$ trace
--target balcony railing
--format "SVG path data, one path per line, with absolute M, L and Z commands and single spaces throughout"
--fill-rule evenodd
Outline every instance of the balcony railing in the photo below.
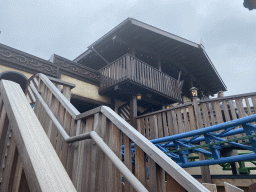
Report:
M 103 91 L 121 83 L 128 80 L 157 92 L 173 99 L 177 101 L 181 101 L 181 90 L 183 85 L 183 81 L 178 81 L 172 77 L 164 73 L 145 63 L 134 57 L 129 54 L 127 54 L 113 62 L 101 69 L 99 71 L 101 75 L 100 80 L 100 91 Z

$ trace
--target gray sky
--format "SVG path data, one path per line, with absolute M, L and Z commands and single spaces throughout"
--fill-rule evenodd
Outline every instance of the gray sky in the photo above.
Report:
M 176 1 L 166 0 L 128 0 L 124 1 L 120 0 L 97 1 L 87 0 L 46 0 L 42 1 L 36 0 L 2 0 L 0 8 L 0 42 L 9 46 L 39 57 L 48 60 L 53 53 L 57 54 L 66 58 L 72 60 L 87 49 L 87 47 L 129 16 L 199 44 L 202 37 L 207 52 L 217 70 L 227 86 L 228 90 L 225 95 L 232 95 L 256 91 L 256 10 L 250 11 L 243 7 L 243 0 L 180 0 Z

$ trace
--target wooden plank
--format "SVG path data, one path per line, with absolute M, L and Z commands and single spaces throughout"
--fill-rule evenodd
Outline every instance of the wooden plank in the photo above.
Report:
M 180 108 L 176 110 L 178 122 L 178 133 L 184 133 L 184 127 L 182 118 L 181 109 Z
M 251 97 L 254 109 L 255 114 L 256 112 L 256 96 L 253 96 Z
M 176 181 L 167 173 L 166 176 L 166 192 L 186 192 L 186 190 Z
M 210 126 L 209 116 L 207 108 L 206 103 L 202 103 L 201 106 L 203 115 L 203 119 L 204 127 L 206 127 Z
M 109 107 L 103 106 L 102 105 L 101 112 L 112 122 L 137 145 L 150 157 L 169 174 L 187 190 L 192 191 L 207 191 L 207 189 L 198 182 L 189 174 L 183 169 L 180 167 L 172 160 L 153 144 L 147 139 L 139 132 L 136 130 L 129 124 L 123 119 L 119 116 L 111 109 Z
M 245 191 L 241 189 L 226 182 L 224 182 L 225 191 L 228 192 L 243 192 Z
M 195 121 L 194 110 L 192 105 L 191 105 L 189 106 L 188 107 L 189 115 L 190 127 L 190 131 L 195 130 L 196 130 L 196 125 Z
M 143 150 L 139 148 L 136 144 L 135 147 L 135 175 L 140 182 L 146 187 L 146 172 L 147 174 L 146 167 L 146 158 Z M 137 128 L 138 132 L 144 135 L 145 131 L 144 130 L 144 126 L 139 124 L 143 124 L 144 123 L 144 119 L 143 118 L 137 121 Z
M 149 185 L 148 187 L 149 191 L 158 191 L 157 180 L 156 168 L 156 164 L 152 158 L 148 157 L 148 161 L 149 177 Z M 157 119 L 155 115 L 150 117 L 150 135 L 149 139 L 153 139 L 158 137 L 157 126 Z
M 107 185 L 106 182 L 106 156 L 104 152 L 100 150 L 98 150 L 99 154 L 98 152 L 99 165 L 97 167 L 97 172 L 98 170 L 96 177 L 96 187 L 95 191 L 101 192 L 106 191 L 106 190 L 105 186 Z M 99 128 L 101 128 L 97 130 L 100 137 L 105 141 L 107 121 L 106 117 L 101 114 L 100 115 L 100 121 Z
M 34 189 L 36 191 L 76 191 L 74 187 L 51 144 L 44 131 L 33 110 L 27 101 L 25 96 L 22 90 L 18 84 L 8 81 L 2 80 L 0 84 L 0 91 L 3 98 L 9 119 L 12 119 L 13 132 L 16 144 L 24 166 L 24 170 L 26 174 L 27 179 L 29 182 L 30 189 Z M 34 138 L 36 138 L 36 143 L 34 139 Z
M 2 160 L 1 163 L 2 167 L 0 167 L 2 169 L 0 173 L 1 173 L 2 181 L 0 187 L 0 191 L 9 191 L 10 186 L 9 185 L 11 182 L 11 173 L 14 160 L 14 156 L 16 148 L 15 138 L 14 137 L 11 128 L 10 124 L 9 126 L 5 145 L 6 149 L 4 152 L 4 156 L 2 156 Z
M 211 192 L 217 192 L 217 188 L 216 184 L 202 183 L 202 185 L 203 185 Z
M 184 119 L 184 132 L 187 132 L 191 130 L 190 127 L 190 125 L 188 119 L 188 114 L 187 110 L 189 110 L 185 107 L 183 107 L 182 110 L 183 115 Z
M 248 115 L 252 115 L 252 113 L 249 101 L 248 97 L 244 97 L 246 103 L 247 111 Z
M 58 100 L 66 110 L 70 113 L 73 118 L 77 118 L 75 117 L 81 113 L 68 101 L 68 100 L 64 95 L 60 93 L 60 92 L 53 84 L 45 75 L 40 73 L 39 75 L 41 80 L 43 81 L 45 85 L 49 88 L 52 93 Z
M 247 116 L 244 110 L 243 103 L 242 102 L 242 98 L 236 98 L 235 100 L 238 112 L 239 118 L 246 117 Z
M 85 158 L 83 163 L 82 172 L 82 177 L 83 179 L 82 186 L 81 190 L 83 191 L 85 189 L 90 189 L 90 184 L 91 180 L 90 177 L 92 173 L 92 161 L 94 161 L 91 157 L 92 153 L 92 149 L 93 141 L 91 140 L 85 140 L 84 147 L 85 148 L 84 153 Z M 94 117 L 89 117 L 86 121 L 85 129 L 84 133 L 90 132 L 93 130 L 94 124 Z
M 167 122 L 167 118 L 166 114 L 167 116 L 166 112 L 163 112 L 162 115 L 163 126 L 164 136 L 165 137 L 170 135 L 168 129 Z
M 163 125 L 162 121 L 163 119 L 162 118 L 162 114 L 160 113 L 158 114 L 157 115 L 157 123 L 158 137 L 161 138 L 159 137 L 164 137 L 163 129 Z
M 172 115 L 171 111 L 167 111 L 168 126 L 169 130 L 169 135 L 174 135 L 174 126 L 173 122 Z
M 172 115 L 174 130 L 174 134 L 178 134 L 179 132 L 178 126 L 177 123 L 176 110 L 173 110 L 171 111 Z
M 12 192 L 18 192 L 19 190 L 21 180 L 22 172 L 22 163 L 21 158 L 22 157 L 18 156 L 17 163 L 15 171 L 14 179 L 12 188 Z

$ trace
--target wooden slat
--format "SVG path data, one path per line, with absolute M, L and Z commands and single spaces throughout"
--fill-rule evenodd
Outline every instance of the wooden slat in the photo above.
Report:
M 179 109 L 176 110 L 178 122 L 178 133 L 184 133 L 184 127 L 181 111 L 180 107 Z
M 167 123 L 167 119 L 166 114 L 167 116 L 166 112 L 163 112 L 162 115 L 163 123 L 164 137 L 169 136 L 169 133 Z
M 245 99 L 247 110 L 248 115 L 252 115 L 252 113 L 249 101 L 248 97 L 243 98 Z
M 141 149 L 136 144 L 135 146 L 135 175 L 140 182 L 146 187 L 146 158 L 143 150 Z M 143 118 L 137 121 L 137 128 L 138 132 L 140 132 L 143 136 L 145 132 L 143 124 L 144 123 L 144 119 Z
M 22 90 L 18 84 L 8 81 L 2 80 L 0 84 L 0 91 L 3 98 L 9 119 L 12 119 L 13 132 L 16 144 L 23 163 L 27 179 L 29 182 L 30 189 L 34 189 L 36 191 L 76 191 L 74 187 L 51 144 L 44 131 L 34 112 L 31 107 L 27 101 L 25 96 Z
M 0 167 L 1 171 L 0 170 L 0 175 L 2 178 L 1 184 L 0 187 L 0 191 L 9 191 L 9 188 L 13 187 L 9 185 L 11 182 L 11 173 L 14 160 L 14 156 L 16 148 L 15 137 L 14 139 L 13 133 L 11 129 L 11 126 L 9 125 L 8 131 L 5 144 L 5 149 L 3 157 L 2 155 L 2 160 L 0 165 L 2 165 L 2 167 Z
M 168 125 L 169 131 L 169 135 L 174 135 L 174 126 L 173 122 L 172 115 L 171 111 L 168 111 L 167 113 Z
M 195 130 L 196 130 L 196 125 L 195 121 L 194 110 L 192 105 L 190 105 L 189 107 L 188 105 L 189 115 L 190 127 L 190 131 Z
M 108 107 L 102 105 L 101 112 L 112 122 L 125 134 L 134 141 L 136 145 L 137 145 L 150 157 L 169 174 L 179 183 L 187 190 L 194 191 L 206 191 L 208 190 L 204 187 L 183 169 L 180 167 L 166 155 L 153 144 L 143 136 L 123 119 L 117 115 L 116 115 L 114 111 Z

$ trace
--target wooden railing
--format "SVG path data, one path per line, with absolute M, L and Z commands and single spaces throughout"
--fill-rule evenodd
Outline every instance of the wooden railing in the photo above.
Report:
M 139 191 L 175 191 L 209 191 L 181 168 L 141 134 L 140 130 L 136 130 L 129 124 L 108 107 L 104 106 L 99 107 L 81 114 L 76 110 L 64 95 L 66 92 L 61 93 L 59 89 L 43 74 L 35 76 L 38 83 L 38 91 L 32 82 L 29 85 L 36 99 L 35 112 L 58 155 L 78 191 L 132 191 L 133 189 Z M 135 156 L 135 165 L 132 164 L 131 143 L 136 143 Z M 121 152 L 122 144 L 124 147 L 124 152 L 123 157 Z M 146 162 L 146 156 L 148 156 L 148 162 Z M 146 167 L 148 165 L 148 173 Z M 63 83 L 63 90 L 65 85 Z
M 226 97 L 204 100 L 197 101 L 174 107 L 168 109 L 162 110 L 147 114 L 137 117 L 138 122 L 144 134 L 148 139 L 152 139 L 186 132 L 221 123 L 254 114 L 255 113 L 256 105 L 256 93 L 247 93 L 249 94 L 235 95 Z M 157 133 L 152 135 L 151 132 Z
M 20 86 L 14 82 L 3 80 L 0 83 L 0 92 L 1 96 L 0 101 L 0 192 L 35 191 L 43 191 L 47 192 L 52 191 L 52 192 L 59 191 L 76 191 L 76 190 L 54 149 L 30 105 L 29 104 Z
M 129 80 L 135 83 L 146 87 L 152 90 L 164 95 L 172 98 L 177 101 L 181 101 L 181 92 L 183 84 L 183 81 L 178 81 L 175 79 L 145 63 L 134 57 L 128 54 L 127 54 L 101 69 L 99 71 L 101 75 L 100 78 L 100 91 L 108 89 L 113 86 L 120 84 L 124 81 Z

